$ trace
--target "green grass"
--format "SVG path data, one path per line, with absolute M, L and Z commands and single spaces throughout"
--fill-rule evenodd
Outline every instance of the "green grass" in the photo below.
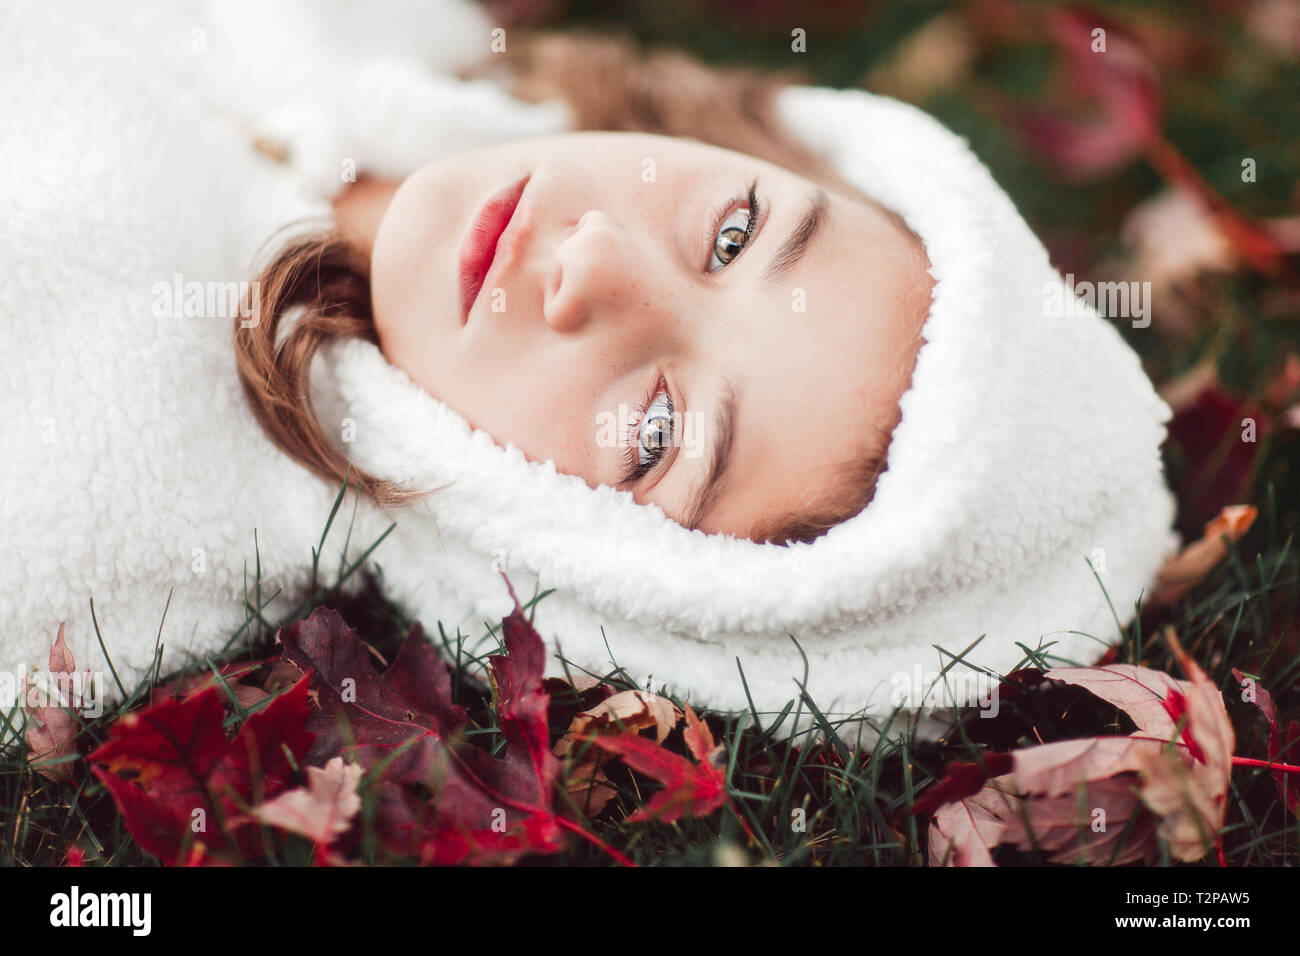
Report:
M 926 859 L 927 822 L 908 813 L 913 804 L 943 773 L 950 760 L 976 761 L 983 752 L 1087 735 L 1128 732 L 1127 718 L 1078 688 L 1047 685 L 1004 699 L 998 720 L 981 720 L 976 709 L 944 741 L 914 741 L 901 715 L 827 722 L 813 699 L 793 698 L 782 714 L 702 714 L 726 749 L 729 806 L 708 817 L 669 824 L 624 822 L 628 815 L 643 805 L 656 785 L 613 762 L 605 767 L 620 796 L 595 819 L 570 806 L 579 823 L 634 862 L 645 865 L 685 865 L 732 861 L 786 865 L 921 865 Z M 1222 688 L 1236 727 L 1239 755 L 1263 756 L 1264 729 L 1253 707 L 1237 702 L 1232 667 L 1259 677 L 1285 715 L 1300 711 L 1300 660 L 1295 623 L 1300 584 L 1294 540 L 1280 532 L 1267 495 L 1259 522 L 1212 575 L 1179 603 L 1156 617 L 1141 615 L 1122 632 L 1117 659 L 1178 673 L 1158 630 L 1168 623 L 1177 627 L 1185 647 Z M 0 863 L 23 865 L 58 865 L 75 844 L 94 865 L 148 865 L 157 863 L 133 843 L 105 789 L 78 762 L 75 785 L 53 783 L 31 770 L 21 750 L 0 758 L 0 805 L 3 809 Z M 1300 862 L 1300 825 L 1284 812 L 1267 772 L 1242 768 L 1233 772 L 1224 842 L 1228 865 L 1294 865 Z M 333 606 L 389 661 L 412 623 L 382 594 L 381 556 L 372 543 L 363 559 L 350 560 L 328 585 L 316 583 L 292 615 L 305 618 L 317 606 Z M 500 651 L 492 628 L 474 642 L 438 627 L 430 630 L 454 668 L 456 700 L 470 710 L 472 742 L 493 751 L 504 746 L 489 692 L 467 678 L 486 654 Z M 276 623 L 265 621 L 256 579 L 251 584 L 245 625 L 232 636 L 232 649 L 191 669 L 197 673 L 227 662 L 269 656 Z M 296 865 L 310 863 L 312 848 L 306 841 L 268 831 L 271 864 Z M 565 731 L 573 715 L 594 699 L 571 689 L 551 696 L 552 743 Z M 564 855 L 528 859 L 539 865 L 610 864 L 610 856 L 593 844 L 573 839 Z M 84 721 L 78 743 L 82 755 L 100 744 L 122 706 L 95 720 Z M 852 752 L 841 740 L 855 738 L 859 721 L 868 721 L 881 738 L 873 753 Z M 799 714 L 811 714 L 821 739 L 810 742 L 805 733 L 787 741 L 778 729 Z M 1039 864 L 1039 855 L 1000 848 L 995 855 L 1001 863 Z M 364 862 L 380 864 L 411 862 L 387 857 L 373 842 L 361 853 Z M 1051 646 L 1025 653 L 1025 667 L 1050 663 Z M 155 681 L 155 675 L 126 691 L 128 703 L 140 700 Z M 601 676 L 618 690 L 632 686 L 616 671 Z M 680 726 L 665 744 L 684 755 Z M 361 586 L 348 593 L 343 585 L 362 574 Z M 230 726 L 243 721 L 236 703 Z M 471 642 L 481 645 L 479 655 L 466 651 Z M 362 817 L 374 811 L 368 794 Z

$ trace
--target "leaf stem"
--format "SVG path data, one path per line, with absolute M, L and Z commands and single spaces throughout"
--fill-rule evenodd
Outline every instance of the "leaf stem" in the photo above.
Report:
M 1231 762 L 1233 766 L 1253 767 L 1288 773 L 1300 773 L 1300 766 L 1273 762 L 1252 758 L 1233 756 Z

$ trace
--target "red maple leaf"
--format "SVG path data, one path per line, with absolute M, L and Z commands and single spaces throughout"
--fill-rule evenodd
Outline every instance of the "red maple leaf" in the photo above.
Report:
M 323 767 L 336 756 L 365 770 L 373 806 L 373 829 L 384 847 L 427 863 L 511 863 L 528 854 L 562 849 L 566 829 L 589 840 L 623 863 L 630 862 L 551 808 L 560 763 L 549 748 L 548 697 L 542 681 L 546 647 L 518 605 L 503 624 L 506 653 L 489 658 L 499 726 L 506 743 L 498 756 L 465 740 L 470 726 L 465 709 L 453 703 L 450 672 L 417 623 L 394 659 L 380 674 L 373 665 L 370 649 L 334 610 L 324 608 L 280 631 L 282 670 L 299 675 L 292 688 L 249 717 L 232 741 L 223 730 L 225 693 L 216 686 L 166 700 L 122 718 L 110 728 L 110 741 L 87 758 L 125 816 L 128 828 L 143 848 L 170 863 L 231 863 L 267 857 L 265 825 L 294 831 L 278 822 L 286 815 L 264 812 L 272 799 L 301 783 L 292 767 Z M 345 862 L 361 841 L 360 824 L 330 828 L 339 837 L 322 863 Z
M 725 753 L 722 744 L 717 744 L 707 726 L 687 704 L 684 708 L 687 722 L 685 740 L 696 764 L 633 731 L 613 736 L 599 735 L 574 738 L 591 742 L 620 756 L 627 766 L 660 782 L 664 787 L 646 806 L 628 818 L 629 822 L 654 819 L 664 822 L 672 822 L 685 817 L 707 816 L 726 802 Z
M 1275 703 L 1270 693 L 1256 681 L 1251 678 L 1254 693 L 1246 698 L 1255 704 L 1264 717 L 1268 726 L 1267 755 L 1269 763 L 1284 764 L 1294 764 L 1300 762 L 1300 722 L 1293 720 L 1288 724 L 1286 746 L 1282 744 L 1280 723 Z M 1300 786 L 1290 780 L 1287 771 L 1275 767 L 1271 772 L 1279 795 L 1293 815 L 1300 816 Z M 1248 678 L 1239 670 L 1233 667 L 1232 672 L 1240 687 L 1246 689 Z
M 287 751 L 295 761 L 303 759 L 313 739 L 306 727 L 308 682 L 304 678 L 247 719 L 233 739 L 228 740 L 223 726 L 225 694 L 213 686 L 187 698 L 169 699 L 121 718 L 109 728 L 109 740 L 88 756 L 95 775 L 109 791 L 125 819 L 127 829 L 143 849 L 168 863 L 227 862 L 263 857 L 261 825 L 247 814 L 252 805 L 274 796 L 292 784 L 294 774 Z
M 384 673 L 376 672 L 365 646 L 336 612 L 322 608 L 282 632 L 283 659 L 310 675 L 314 705 L 307 725 L 318 736 L 305 762 L 318 766 L 337 754 L 379 775 L 374 829 L 388 849 L 430 863 L 510 863 L 529 853 L 550 853 L 562 848 L 562 822 L 550 808 L 559 763 L 549 749 L 548 698 L 542 685 L 545 645 L 517 606 L 502 626 L 507 654 L 489 658 L 496 699 L 496 713 L 506 744 L 500 757 L 467 742 L 468 720 L 464 709 L 451 703 L 450 672 L 417 623 Z

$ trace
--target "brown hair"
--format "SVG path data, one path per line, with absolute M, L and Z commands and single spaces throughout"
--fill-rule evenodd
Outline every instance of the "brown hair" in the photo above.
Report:
M 571 34 L 512 39 L 513 54 L 494 58 L 466 76 L 486 76 L 505 64 L 505 83 L 516 97 L 530 101 L 561 99 L 572 109 L 575 130 L 636 131 L 691 138 L 754 156 L 869 202 L 837 176 L 827 164 L 791 136 L 778 122 L 773 111 L 774 93 L 796 77 L 708 67 L 677 51 L 639 52 L 630 40 L 608 36 Z M 400 504 L 429 493 L 377 478 L 358 469 L 322 429 L 311 398 L 310 366 L 318 350 L 329 342 L 356 336 L 379 345 L 371 308 L 368 263 L 335 229 L 290 240 L 259 274 L 259 322 L 247 328 L 237 319 L 234 337 L 238 373 L 253 413 L 270 439 L 299 463 L 321 476 L 341 483 L 349 472 L 361 490 L 382 507 Z M 844 472 L 842 492 L 830 507 L 811 505 L 805 511 L 768 518 L 749 537 L 760 542 L 810 541 L 860 512 L 871 500 L 885 463 L 884 451 L 873 448 Z M 296 310 L 301 310 L 281 342 L 281 323 Z

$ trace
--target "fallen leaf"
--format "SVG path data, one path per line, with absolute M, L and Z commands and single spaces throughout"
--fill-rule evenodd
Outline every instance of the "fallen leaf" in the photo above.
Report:
M 947 858 L 956 865 L 992 865 L 991 848 L 1003 842 L 1050 853 L 1053 862 L 1132 862 L 1149 856 L 1158 834 L 1180 860 L 1199 860 L 1213 845 L 1222 827 L 1234 739 L 1221 696 L 1199 667 L 1185 654 L 1171 629 L 1165 637 L 1190 679 L 1183 682 L 1156 670 L 1117 663 L 1093 668 L 1057 668 L 1044 672 L 1046 678 L 1076 685 L 1121 709 L 1138 727 L 1132 735 L 1094 737 L 1051 742 L 1000 754 L 984 754 L 981 765 L 955 763 L 915 808 L 924 812 L 940 804 L 932 823 L 931 862 Z M 971 789 L 992 772 L 1006 768 L 1009 760 L 1011 771 L 986 782 L 971 796 Z M 1018 799 L 1015 818 L 1006 816 L 1008 795 Z
M 1134 772 L 1144 767 L 1147 754 L 1160 752 L 1167 742 L 1136 735 L 1091 737 L 1053 742 L 1014 751 L 1014 779 L 1019 792 L 1055 796 L 1074 792 L 1080 785 L 1096 782 L 1120 773 Z
M 1197 370 L 1171 382 L 1162 393 L 1175 413 L 1168 427 L 1168 445 L 1171 456 L 1170 483 L 1179 503 L 1178 528 L 1186 540 L 1197 538 L 1207 522 L 1250 495 L 1250 483 L 1262 444 L 1274 428 L 1275 411 L 1270 397 L 1272 386 L 1265 390 L 1265 403 L 1237 396 L 1223 385 L 1212 362 L 1206 362 Z M 1279 382 L 1289 377 L 1284 370 Z
M 253 814 L 264 823 L 305 836 L 325 848 L 349 829 L 352 819 L 361 808 L 361 800 L 357 788 L 363 770 L 355 764 L 346 764 L 341 757 L 334 757 L 323 768 L 307 767 L 308 786 L 285 791 L 254 809 Z
M 629 822 L 648 820 L 672 822 L 685 817 L 707 816 L 723 805 L 726 799 L 724 747 L 715 742 L 707 726 L 687 704 L 685 710 L 687 725 L 684 738 L 696 764 L 637 733 L 625 733 L 614 736 L 596 735 L 581 738 L 617 754 L 627 766 L 660 782 L 664 787 L 641 809 L 627 818 Z
M 990 851 L 1001 842 L 1009 824 L 1021 813 L 1021 800 L 1003 788 L 1004 778 L 1001 783 L 989 782 L 975 793 L 943 806 L 935 812 L 929 828 L 928 859 L 931 866 L 975 867 L 995 865 Z
M 1179 501 L 1179 529 L 1188 540 L 1197 537 L 1205 524 L 1251 493 L 1251 484 L 1261 447 L 1276 427 L 1287 428 L 1286 409 L 1300 394 L 1300 356 L 1289 351 L 1276 373 L 1261 379 L 1252 392 L 1258 398 L 1243 398 L 1229 391 L 1220 380 L 1214 360 L 1206 360 L 1162 386 L 1159 392 L 1175 414 L 1169 425 L 1169 448 L 1172 453 L 1171 486 Z
M 1159 396 L 1168 404 L 1175 417 L 1190 409 L 1203 393 L 1210 389 L 1220 388 L 1221 384 L 1216 361 L 1207 358 L 1162 384 L 1158 390 Z
M 549 694 L 554 694 L 571 689 L 580 695 L 595 688 L 603 688 L 609 693 L 613 693 L 612 689 L 599 678 L 580 672 L 571 675 L 569 679 L 561 678 L 545 678 L 543 684 Z
M 576 807 L 589 817 L 594 817 L 603 811 L 617 795 L 617 791 L 600 765 L 596 760 L 583 760 L 571 766 L 564 775 L 564 788 Z
M 639 690 L 630 690 L 614 694 L 595 706 L 574 716 L 567 731 L 554 746 L 554 753 L 561 758 L 571 753 L 576 738 L 598 734 L 640 733 L 645 730 L 653 730 L 656 742 L 662 743 L 680 721 L 683 714 L 670 699 Z
M 1275 228 L 1266 223 L 1260 223 L 1238 210 L 1213 187 L 1180 150 L 1162 135 L 1155 133 L 1146 144 L 1146 157 L 1149 163 L 1164 180 L 1203 208 L 1219 233 L 1228 241 L 1238 259 L 1264 275 L 1276 276 L 1285 269 L 1284 239 Z
M 653 729 L 656 743 L 662 743 L 681 719 L 682 713 L 670 699 L 639 690 L 629 690 L 614 694 L 595 706 L 574 716 L 567 731 L 555 745 L 554 752 L 558 758 L 570 757 L 576 741 L 580 738 L 598 734 L 638 733 Z M 614 755 L 591 746 L 574 758 L 564 775 L 564 786 L 576 806 L 589 816 L 597 816 L 618 794 L 599 765 Z
M 253 661 L 224 664 L 216 669 L 229 688 L 242 708 L 249 709 L 269 695 L 267 690 L 240 683 L 239 679 L 261 668 L 267 661 Z M 170 697 L 189 697 L 211 687 L 220 689 L 225 700 L 229 699 L 216 675 L 210 670 L 183 675 L 165 684 L 150 688 L 149 699 L 151 703 Z
M 1120 709 L 1132 719 L 1138 731 L 1162 741 L 1170 740 L 1175 730 L 1175 725 L 1163 703 L 1170 691 L 1178 689 L 1180 682 L 1169 674 L 1148 668 L 1122 664 L 1111 664 L 1104 667 L 1058 667 L 1049 670 L 1043 675 L 1049 679 L 1077 686 Z
M 1300 722 L 1293 720 L 1288 724 L 1286 745 L 1282 744 L 1278 715 L 1272 695 L 1260 684 L 1234 667 L 1232 673 L 1243 690 L 1243 699 L 1253 703 L 1265 718 L 1268 727 L 1267 758 L 1270 762 L 1293 764 L 1300 763 Z M 1280 797 L 1293 815 L 1300 816 L 1300 785 L 1291 781 L 1288 773 L 1275 768 L 1271 773 Z M 1252 682 L 1247 693 L 1247 680 Z
M 79 720 L 70 712 L 81 705 L 74 657 L 65 640 L 65 624 L 61 623 L 48 657 L 48 671 L 33 689 L 24 674 L 20 679 L 20 695 L 27 717 L 25 737 L 29 750 L 27 760 L 35 772 L 55 782 L 69 782 L 73 780 L 72 762 L 65 759 L 76 754 L 76 738 L 80 729 Z M 42 702 L 36 705 L 30 701 L 34 696 Z
M 1183 691 L 1171 691 L 1166 701 L 1171 715 L 1182 727 L 1181 740 L 1192 756 L 1192 760 L 1173 749 L 1146 756 L 1141 793 L 1143 802 L 1160 817 L 1158 834 L 1169 843 L 1171 853 L 1184 861 L 1198 860 L 1217 844 L 1224 819 L 1236 737 L 1220 692 L 1195 661 L 1183 649 L 1172 628 L 1166 628 L 1165 638 L 1190 681 L 1182 683 Z
M 468 719 L 465 710 L 451 702 L 450 672 L 417 623 L 391 664 L 379 675 L 366 646 L 336 612 L 323 608 L 280 632 L 284 659 L 310 675 L 316 698 L 307 726 L 318 734 L 305 762 L 316 766 L 340 755 L 369 772 L 377 770 L 375 830 L 389 850 L 432 864 L 473 863 L 512 863 L 528 853 L 551 853 L 563 846 L 561 827 L 550 806 L 559 763 L 549 747 L 548 698 L 542 685 L 545 645 L 517 606 L 502 627 L 507 654 L 490 657 L 497 718 L 506 743 L 499 757 L 467 742 Z
M 1272 232 L 1236 210 L 1162 134 L 1162 103 L 1154 63 L 1147 47 L 1119 22 L 1094 10 L 1067 7 L 1046 13 L 1047 35 L 1061 55 L 1065 86 L 1084 95 L 1091 103 L 1091 112 L 1056 107 L 1003 106 L 1008 122 L 1017 129 L 1027 145 L 1068 179 L 1082 181 L 1116 171 L 1142 155 L 1166 182 L 1198 203 L 1241 260 L 1268 276 L 1279 274 L 1283 266 L 1283 248 Z
M 543 689 L 542 676 L 545 669 L 545 645 L 517 604 L 513 612 L 502 621 L 502 628 L 507 655 L 492 655 L 489 661 L 497 718 L 508 744 L 502 754 L 503 764 L 517 772 L 511 785 L 527 802 L 538 807 L 549 803 L 549 793 L 558 773 L 558 760 L 550 748 L 548 717 L 549 698 Z
M 1157 818 L 1141 804 L 1136 774 L 1123 774 L 1085 783 L 1069 794 L 1052 797 L 1037 796 L 1022 802 L 1023 812 L 1008 820 L 1000 836 L 1000 842 L 1012 844 L 1023 851 L 1037 850 L 1049 854 L 1048 861 L 1061 864 L 1084 863 L 1091 865 L 1124 865 L 1142 860 L 1153 852 Z
M 106 786 L 123 815 L 128 831 L 143 848 L 166 863 L 235 862 L 263 857 L 258 822 L 247 813 L 248 808 L 287 789 L 294 777 L 290 760 L 302 761 L 313 739 L 306 727 L 308 682 L 305 678 L 247 718 L 232 741 L 225 736 L 223 693 L 212 687 L 188 698 L 164 700 L 143 710 L 128 713 L 109 727 L 109 740 L 88 756 L 96 777 Z
M 1258 514 L 1255 506 L 1239 505 L 1224 508 L 1218 516 L 1206 524 L 1204 536 L 1199 540 L 1188 545 L 1166 561 L 1159 570 L 1153 600 L 1162 604 L 1172 603 L 1201 581 L 1228 554 L 1228 543 L 1234 543 L 1247 533 Z

